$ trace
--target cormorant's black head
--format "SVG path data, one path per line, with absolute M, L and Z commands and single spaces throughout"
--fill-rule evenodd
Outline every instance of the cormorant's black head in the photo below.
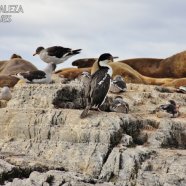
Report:
M 45 47 L 41 47 L 41 46 L 37 48 L 35 53 L 32 55 L 35 56 L 36 54 L 40 54 L 40 53 L 44 48 Z
M 100 56 L 98 60 L 99 61 L 104 61 L 108 60 L 113 62 L 113 56 L 109 53 L 105 53 L 101 55 Z
M 113 59 L 118 57 L 114 57 L 109 53 L 105 53 L 101 55 L 100 56 L 98 60 L 99 67 L 100 66 L 104 66 L 108 64 L 109 63 L 115 61 Z
M 173 100 L 169 100 L 169 103 L 173 104 L 171 105 L 176 105 L 175 101 Z

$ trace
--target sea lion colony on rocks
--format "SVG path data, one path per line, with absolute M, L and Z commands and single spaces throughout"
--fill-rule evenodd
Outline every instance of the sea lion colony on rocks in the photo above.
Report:
M 56 72 L 62 79 L 63 83 L 67 78 L 67 82 L 71 82 L 68 80 L 78 79 L 77 83 L 81 82 L 83 86 L 86 103 L 84 112 L 81 115 L 81 119 L 87 116 L 89 110 L 94 106 L 99 110 L 101 106 L 105 101 L 108 92 L 118 94 L 127 91 L 127 87 L 126 82 L 141 83 L 149 83 L 162 84 L 162 82 L 170 84 L 172 81 L 171 77 L 162 79 L 146 77 L 145 76 L 144 70 L 145 71 L 149 71 L 150 66 L 152 67 L 151 72 L 152 74 L 154 66 L 160 68 L 161 64 L 160 59 L 152 59 L 152 62 L 149 62 L 151 59 L 141 60 L 142 61 L 135 59 L 133 63 L 132 60 L 127 60 L 118 62 L 114 62 L 115 57 L 107 53 L 103 53 L 97 60 L 96 58 L 84 60 L 77 60 L 72 63 L 75 66 L 82 67 L 86 67 L 86 68 L 72 69 L 64 69 L 68 75 L 66 79 L 62 69 Z M 4 89 L 7 89 L 6 85 L 10 87 L 14 86 L 15 83 L 12 86 L 12 81 L 16 82 L 20 79 L 24 80 L 29 83 L 45 83 L 47 84 L 52 82 L 52 74 L 56 67 L 56 65 L 62 63 L 71 57 L 81 52 L 81 49 L 73 50 L 72 49 L 59 46 L 55 46 L 44 49 L 44 47 L 38 47 L 34 55 L 38 54 L 42 60 L 48 64 L 44 71 L 38 70 L 30 62 L 26 61 L 20 56 L 16 54 L 12 54 L 10 61 L 2 61 L 0 65 L 1 69 L 1 75 L 0 79 L 3 78 L 1 85 L 3 87 L 2 91 L 2 95 L 6 95 Z M 110 104 L 110 111 L 128 113 L 129 109 L 129 105 L 125 101 L 120 98 L 116 96 L 116 97 Z M 169 105 L 160 106 L 159 109 L 169 113 L 173 115 L 173 117 L 179 116 L 174 114 L 179 113 L 179 108 L 174 105 L 170 103 Z M 178 87 L 177 92 L 185 93 L 184 85 L 179 88 Z M 182 75 L 180 76 L 177 73 L 176 77 L 182 77 L 184 73 L 182 69 L 178 69 L 180 70 Z M 142 71 L 139 70 L 140 64 L 142 65 L 144 71 Z M 139 74 L 136 70 L 142 72 L 144 75 Z M 3 83 L 3 79 L 5 82 L 9 81 L 7 84 Z M 175 58 L 176 55 L 172 57 Z M 157 70 L 154 71 L 157 73 Z M 80 74 L 81 71 L 82 77 Z M 68 76 L 71 75 L 71 78 Z M 164 68 L 165 64 L 162 68 Z M 90 67 L 92 66 L 90 71 Z M 156 77 L 160 77 L 160 75 Z

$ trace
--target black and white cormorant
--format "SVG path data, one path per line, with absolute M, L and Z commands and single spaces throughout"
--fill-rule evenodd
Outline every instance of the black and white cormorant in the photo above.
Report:
M 56 68 L 56 64 L 52 63 L 49 63 L 45 69 L 43 71 L 39 70 L 23 72 L 21 72 L 15 75 L 11 75 L 18 78 L 21 80 L 24 80 L 29 83 L 41 83 L 46 84 L 51 83 L 52 79 L 51 77 L 53 72 L 54 72 Z
M 112 68 L 107 64 L 112 61 L 113 61 L 113 57 L 112 55 L 108 53 L 105 53 L 101 55 L 98 60 L 98 69 L 91 77 L 90 85 L 89 89 L 88 98 L 88 103 L 86 107 L 83 112 L 82 112 L 80 117 L 84 119 L 87 115 L 90 109 L 94 107 L 94 108 L 99 109 L 99 108 L 104 102 L 107 94 L 109 90 L 112 73 Z
M 81 49 L 72 50 L 71 48 L 65 48 L 61 46 L 56 46 L 50 47 L 45 49 L 45 48 L 41 46 L 36 49 L 36 52 L 32 55 L 34 56 L 38 54 L 40 56 L 41 60 L 42 60 L 47 63 L 52 63 L 50 62 L 57 64 L 63 63 L 65 61 L 69 58 L 75 55 L 80 53 Z

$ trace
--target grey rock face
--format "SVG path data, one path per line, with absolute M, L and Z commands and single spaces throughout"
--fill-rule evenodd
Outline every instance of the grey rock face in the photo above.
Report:
M 50 185 L 89 186 L 93 185 L 100 186 L 111 186 L 115 185 L 119 186 L 148 185 L 186 185 L 186 122 L 184 114 L 186 110 L 186 95 L 161 93 L 155 91 L 153 86 L 137 85 L 128 84 L 128 92 L 120 95 L 130 104 L 130 110 L 129 114 L 109 112 L 99 112 L 91 110 L 87 118 L 83 119 L 79 117 L 84 105 L 83 92 L 82 87 L 76 81 L 69 84 L 31 85 L 26 84 L 16 85 L 13 91 L 13 98 L 7 103 L 7 107 L 0 109 L 0 184 L 11 185 Z M 159 118 L 154 114 L 148 112 L 171 97 L 181 104 L 181 116 L 178 118 Z M 109 93 L 109 97 L 105 105 L 104 110 L 115 95 Z M 61 108 L 56 108 L 55 102 Z

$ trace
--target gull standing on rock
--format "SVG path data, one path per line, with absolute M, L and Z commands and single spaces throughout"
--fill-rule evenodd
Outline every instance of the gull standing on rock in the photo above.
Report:
M 52 79 L 51 77 L 53 72 L 54 72 L 56 68 L 56 64 L 52 63 L 49 63 L 45 69 L 43 71 L 39 70 L 23 72 L 21 72 L 15 75 L 11 75 L 18 78 L 21 80 L 24 80 L 29 83 L 40 83 L 47 84 L 51 83 Z
M 42 60 L 47 63 L 52 63 L 50 62 L 57 64 L 63 63 L 65 61 L 69 58 L 77 54 L 79 54 L 82 49 L 79 49 L 73 50 L 69 48 L 65 48 L 61 46 L 55 46 L 51 47 L 45 49 L 44 47 L 39 47 L 37 48 L 35 53 L 32 55 L 34 56 L 38 54 L 40 56 L 41 60 Z
M 88 103 L 86 107 L 82 113 L 81 114 L 80 118 L 85 118 L 87 115 L 90 109 L 94 107 L 99 110 L 99 108 L 104 102 L 106 97 L 109 90 L 112 73 L 112 68 L 107 64 L 112 61 L 113 61 L 113 57 L 112 55 L 108 53 L 105 53 L 101 55 L 98 60 L 98 70 L 93 74 L 91 78 L 89 91 L 88 94 Z
M 5 86 L 1 89 L 0 98 L 0 100 L 4 100 L 9 101 L 12 97 L 12 95 L 9 87 L 7 85 Z

